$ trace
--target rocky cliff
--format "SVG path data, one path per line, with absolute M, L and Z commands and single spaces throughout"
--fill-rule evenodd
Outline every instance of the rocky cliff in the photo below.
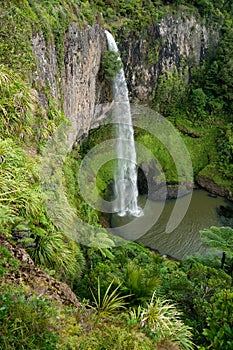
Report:
M 104 28 L 96 24 L 81 29 L 76 23 L 72 23 L 66 33 L 64 43 L 64 60 L 59 71 L 55 47 L 52 42 L 46 42 L 42 33 L 37 33 L 33 39 L 33 49 L 35 54 L 37 67 L 35 78 L 37 86 L 49 86 L 56 101 L 64 110 L 65 114 L 73 124 L 73 130 L 69 137 L 71 144 L 77 137 L 81 138 L 89 131 L 91 124 L 95 122 L 95 107 L 97 103 L 104 102 L 104 87 L 99 78 L 102 54 L 106 48 Z M 178 70 L 185 66 L 189 67 L 200 64 L 207 51 L 218 39 L 218 34 L 212 28 L 208 28 L 195 17 L 189 17 L 182 13 L 163 18 L 159 23 L 149 26 L 145 32 L 136 35 L 133 31 L 126 33 L 123 26 L 118 32 L 117 38 L 124 64 L 131 99 L 146 102 L 153 100 L 159 76 L 166 70 L 174 71 L 175 66 Z M 40 103 L 46 107 L 46 97 L 39 88 Z
M 38 88 L 40 103 L 46 108 L 48 101 L 43 89 L 48 85 L 59 108 L 63 109 L 65 114 L 72 124 L 68 137 L 70 150 L 75 140 L 83 140 L 91 128 L 99 126 L 99 117 L 103 111 L 99 106 L 106 101 L 106 95 L 109 101 L 109 93 L 106 83 L 100 79 L 101 63 L 103 53 L 107 49 L 104 26 L 97 24 L 80 27 L 73 21 L 66 32 L 62 46 L 64 51 L 62 62 L 58 62 L 54 41 L 46 41 L 41 31 L 33 36 L 33 50 L 35 55 L 37 68 L 35 74 L 34 79 Z M 129 95 L 132 102 L 136 102 L 150 104 L 154 100 L 159 77 L 167 71 L 172 72 L 176 69 L 183 72 L 186 67 L 188 83 L 190 68 L 200 65 L 209 50 L 213 50 L 219 39 L 219 34 L 218 30 L 206 25 L 202 18 L 183 12 L 176 12 L 176 14 L 167 15 L 157 23 L 153 23 L 141 32 L 126 30 L 123 25 L 117 32 L 116 37 L 123 62 L 129 89 Z
M 200 19 L 192 15 L 192 16 L 182 12 L 164 17 L 158 24 L 152 24 L 142 33 L 136 34 L 132 31 L 125 35 L 123 27 L 118 34 L 118 38 L 120 49 L 124 54 L 123 58 L 127 80 L 129 86 L 131 99 L 143 102 L 150 102 L 154 98 L 159 77 L 167 70 L 173 72 L 176 66 L 178 71 L 186 67 L 190 68 L 200 64 L 209 50 L 213 49 L 219 39 L 219 35 L 218 31 L 208 26 Z M 190 78 L 188 74 L 187 80 Z
M 35 75 L 35 79 L 37 86 L 42 87 L 49 86 L 58 106 L 63 109 L 66 116 L 72 123 L 73 127 L 68 139 L 70 144 L 78 137 L 82 138 L 83 135 L 87 134 L 95 114 L 95 105 L 99 102 L 101 89 L 101 83 L 98 77 L 101 63 L 101 57 L 106 47 L 106 43 L 104 31 L 98 24 L 84 28 L 79 28 L 76 23 L 72 23 L 69 28 L 65 36 L 64 44 L 64 59 L 62 67 L 59 71 L 55 47 L 52 42 L 47 43 L 42 33 L 37 33 L 33 39 L 33 48 L 35 55 L 37 67 Z M 39 94 L 40 102 L 45 108 L 47 104 L 47 100 L 43 90 L 39 88 Z

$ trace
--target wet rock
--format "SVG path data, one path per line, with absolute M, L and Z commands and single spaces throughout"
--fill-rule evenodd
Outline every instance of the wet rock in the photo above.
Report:
M 222 205 L 218 208 L 217 209 L 217 213 L 222 224 L 222 225 L 232 227 L 233 229 L 233 207 L 228 206 L 224 206 Z
M 195 179 L 199 186 L 200 186 L 208 191 L 213 194 L 225 197 L 230 200 L 233 201 L 233 194 L 229 192 L 230 191 L 221 186 L 217 184 L 212 180 L 206 177 L 202 176 L 197 176 L 196 179 Z
M 159 168 L 158 168 L 155 160 L 151 162 L 144 162 L 140 165 L 140 169 L 138 173 L 138 186 L 140 194 L 148 194 L 148 198 L 152 200 L 159 201 L 167 199 L 173 199 L 184 196 L 191 192 L 194 187 L 194 184 L 189 182 L 164 182 L 160 180 L 161 176 Z

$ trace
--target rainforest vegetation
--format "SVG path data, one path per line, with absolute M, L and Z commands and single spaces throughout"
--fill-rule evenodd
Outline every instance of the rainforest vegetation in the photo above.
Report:
M 26 249 L 36 265 L 58 280 L 66 283 L 77 296 L 81 303 L 79 308 L 65 306 L 34 293 L 25 283 L 16 287 L 9 276 L 19 276 L 19 260 L 11 254 L 7 247 L 0 245 L 0 349 L 45 349 L 75 349 L 92 350 L 115 349 L 156 350 L 199 349 L 231 350 L 233 346 L 233 227 L 231 219 L 224 227 L 208 227 L 200 233 L 203 241 L 210 249 L 210 255 L 204 257 L 197 255 L 188 257 L 182 261 L 172 261 L 152 252 L 139 244 L 128 242 L 114 248 L 117 239 L 108 234 L 104 227 L 105 220 L 98 211 L 89 206 L 81 196 L 76 175 L 85 154 L 101 140 L 108 138 L 110 133 L 109 126 L 91 132 L 83 144 L 74 146 L 72 151 L 67 156 L 58 174 L 73 212 L 67 211 L 67 205 L 54 207 L 58 218 L 57 222 L 52 221 L 45 207 L 46 200 L 40 175 L 41 157 L 51 136 L 66 119 L 61 106 L 57 106 L 49 86 L 41 86 L 32 79 L 36 68 L 31 41 L 34 33 L 42 32 L 46 40 L 54 42 L 60 74 L 64 58 L 64 37 L 69 24 L 74 21 L 82 28 L 97 21 L 116 35 L 123 26 L 126 34 L 131 31 L 142 33 L 149 24 L 159 22 L 164 16 L 184 11 L 217 28 L 219 32 L 219 45 L 209 52 L 200 67 L 192 67 L 188 85 L 185 67 L 172 73 L 166 71 L 160 78 L 155 99 L 151 103 L 151 107 L 170 120 L 181 133 L 193 161 L 194 175 L 204 175 L 224 187 L 232 197 L 233 169 L 233 4 L 226 0 L 191 0 L 187 1 L 119 0 L 94 1 L 62 0 L 2 0 L 0 4 L 0 235 L 17 247 Z M 73 213 L 91 225 L 102 229 L 98 237 L 92 237 L 96 244 L 82 245 L 73 240 L 65 228 L 62 220 Z M 103 76 L 108 81 L 113 78 L 117 58 L 105 53 L 102 64 Z M 106 193 L 110 182 L 107 166 L 99 175 L 97 180 L 100 193 Z M 156 153 L 157 142 L 138 130 L 134 130 L 137 140 L 144 143 Z M 43 108 L 38 101 L 38 91 L 46 97 L 47 104 Z M 164 162 L 168 169 L 173 167 L 164 156 Z M 174 180 L 174 174 L 171 170 L 169 180 Z

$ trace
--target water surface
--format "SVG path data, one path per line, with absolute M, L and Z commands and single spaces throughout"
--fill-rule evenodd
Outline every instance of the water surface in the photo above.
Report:
M 191 255 L 197 252 L 204 254 L 206 250 L 200 239 L 199 231 L 210 226 L 222 226 L 217 214 L 217 208 L 221 205 L 228 205 L 232 206 L 232 203 L 221 197 L 214 198 L 209 196 L 208 192 L 201 190 L 194 190 L 191 201 L 185 216 L 179 225 L 170 233 L 166 233 L 166 226 L 176 200 L 167 200 L 163 208 L 163 202 L 154 202 L 150 201 L 150 212 L 142 217 L 132 219 L 128 225 L 126 224 L 130 221 L 128 217 L 120 218 L 115 214 L 112 218 L 112 227 L 118 227 L 115 233 L 130 240 L 135 240 L 144 244 L 144 245 L 157 250 L 162 254 L 166 254 L 181 259 L 188 255 Z M 142 207 L 145 201 L 145 197 L 139 197 L 139 203 Z M 183 197 L 177 200 L 183 202 L 185 206 L 186 199 Z M 154 217 L 154 225 L 150 227 L 151 217 Z M 128 226 L 127 230 L 123 229 Z M 126 225 L 120 227 L 120 225 Z

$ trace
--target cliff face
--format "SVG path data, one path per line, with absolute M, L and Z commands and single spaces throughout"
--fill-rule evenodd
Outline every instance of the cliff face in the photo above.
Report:
M 62 75 L 62 91 L 64 103 L 64 111 L 66 115 L 72 122 L 79 136 L 87 134 L 91 126 L 95 113 L 95 107 L 100 98 L 101 84 L 98 76 L 100 68 L 102 54 L 106 47 L 106 40 L 104 32 L 98 25 L 92 27 L 88 26 L 85 30 L 79 31 L 75 24 L 70 26 L 70 27 L 65 40 L 65 57 Z
M 87 134 L 92 124 L 96 124 L 95 108 L 97 103 L 104 102 L 104 88 L 99 79 L 99 75 L 102 54 L 106 48 L 105 30 L 96 24 L 81 29 L 73 22 L 67 31 L 64 42 L 64 59 L 59 70 L 54 43 L 46 43 L 42 33 L 36 34 L 33 39 L 33 47 L 36 59 L 37 67 L 35 78 L 37 86 L 50 86 L 53 95 L 58 104 L 64 109 L 65 114 L 73 124 L 73 131 L 69 134 L 70 144 L 77 138 L 81 138 Z M 206 53 L 218 40 L 218 33 L 201 23 L 193 16 L 189 17 L 181 13 L 162 19 L 159 24 L 149 26 L 145 32 L 137 35 L 133 32 L 125 33 L 124 28 L 119 30 L 117 38 L 124 65 L 131 100 L 144 102 L 149 102 L 153 100 L 159 77 L 165 70 L 174 71 L 175 66 L 178 70 L 187 67 L 200 64 Z M 44 94 L 39 91 L 40 103 L 46 107 L 47 102 Z
M 118 36 L 120 49 L 124 54 L 123 58 L 127 80 L 129 86 L 131 99 L 136 100 L 149 102 L 153 100 L 158 80 L 160 75 L 167 71 L 173 72 L 175 67 L 179 70 L 186 67 L 190 68 L 201 63 L 208 50 L 211 50 L 218 41 L 219 37 L 218 32 L 212 28 L 208 28 L 195 17 L 182 13 L 163 18 L 159 24 L 154 24 L 148 27 L 147 31 L 137 36 L 132 32 L 125 36 L 123 28 L 119 31 Z
M 73 22 L 66 33 L 64 44 L 64 60 L 61 70 L 59 70 L 54 43 L 46 43 L 42 33 L 36 34 L 33 39 L 33 45 L 37 66 L 35 80 L 38 86 L 49 86 L 53 96 L 57 102 L 58 106 L 62 107 L 67 118 L 72 122 L 73 126 L 72 131 L 69 136 L 69 143 L 72 144 L 76 138 L 88 133 L 91 124 L 94 117 L 95 106 L 100 97 L 101 85 L 98 77 L 101 61 L 101 57 L 106 45 L 104 30 L 97 25 L 91 26 L 81 29 Z M 40 88 L 39 93 L 40 102 L 45 108 L 47 105 L 47 99 Z

